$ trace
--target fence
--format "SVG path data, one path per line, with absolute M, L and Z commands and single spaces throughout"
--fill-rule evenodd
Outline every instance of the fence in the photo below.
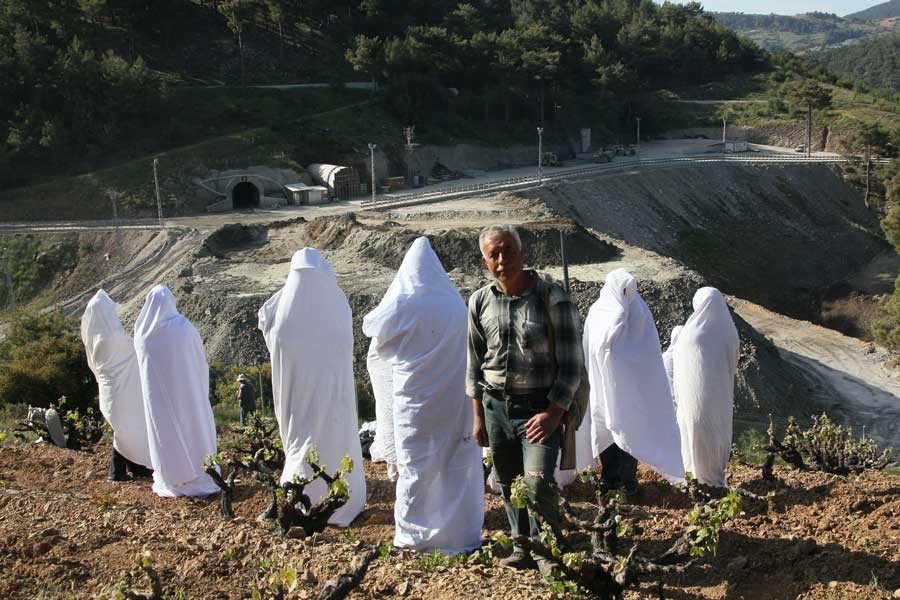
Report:
M 412 201 L 422 201 L 463 196 L 488 191 L 511 191 L 541 183 L 581 177 L 601 176 L 628 170 L 655 167 L 693 165 L 706 163 L 793 164 L 811 163 L 832 164 L 847 162 L 848 158 L 841 156 L 808 156 L 784 154 L 757 154 L 753 155 L 719 155 L 663 158 L 657 159 L 627 159 L 610 163 L 553 170 L 545 173 L 540 177 L 535 174 L 473 184 L 448 187 L 435 190 L 397 194 L 384 194 L 373 201 L 369 198 L 361 203 L 364 208 L 379 208 Z M 872 162 L 890 162 L 887 158 Z

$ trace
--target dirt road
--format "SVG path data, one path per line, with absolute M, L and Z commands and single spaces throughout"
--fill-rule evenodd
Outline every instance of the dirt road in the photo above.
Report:
M 738 314 L 775 343 L 784 359 L 800 368 L 808 379 L 809 391 L 820 402 L 831 407 L 829 414 L 839 415 L 859 433 L 864 426 L 866 433 L 879 442 L 900 449 L 900 381 L 896 372 L 891 372 L 884 366 L 885 352 L 859 340 L 809 322 L 791 319 L 739 298 L 732 298 L 731 302 Z

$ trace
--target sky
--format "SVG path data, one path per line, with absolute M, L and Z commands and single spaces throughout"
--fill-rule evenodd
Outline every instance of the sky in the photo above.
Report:
M 842 16 L 856 12 L 884 2 L 884 0 L 700 0 L 705 10 L 711 12 L 739 12 L 757 14 L 767 14 L 771 13 L 787 15 L 791 15 L 815 11 L 833 13 Z M 689 0 L 669 0 L 681 4 L 685 3 Z

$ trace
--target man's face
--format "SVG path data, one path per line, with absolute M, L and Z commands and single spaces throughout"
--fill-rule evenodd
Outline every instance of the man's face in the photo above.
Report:
M 522 273 L 524 262 L 524 252 L 518 248 L 513 237 L 508 234 L 500 234 L 486 239 L 481 249 L 485 266 L 494 278 L 503 283 L 515 280 Z

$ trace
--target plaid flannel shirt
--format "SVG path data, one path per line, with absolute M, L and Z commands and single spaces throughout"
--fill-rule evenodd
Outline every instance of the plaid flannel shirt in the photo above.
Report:
M 567 411 L 571 404 L 580 382 L 583 359 L 580 320 L 576 307 L 561 287 L 545 280 L 532 271 L 536 283 L 516 297 L 507 296 L 493 283 L 476 291 L 469 299 L 468 352 L 466 389 L 468 395 L 476 399 L 482 399 L 483 390 L 479 382 L 483 382 L 492 388 L 509 395 L 525 395 L 547 390 L 547 399 Z M 547 320 L 548 314 L 555 334 L 555 374 L 552 366 Z M 544 305 L 545 285 L 550 285 L 550 308 L 546 311 Z

